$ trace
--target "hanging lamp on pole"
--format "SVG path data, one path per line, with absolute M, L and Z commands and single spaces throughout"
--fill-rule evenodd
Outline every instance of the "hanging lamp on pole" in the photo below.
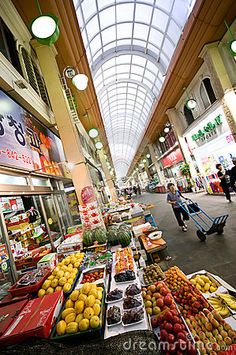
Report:
M 49 13 L 47 13 L 43 14 L 40 7 L 39 2 L 40 1 L 36 0 L 36 4 L 40 15 L 33 19 L 30 24 L 30 31 L 34 38 L 40 43 L 44 45 L 49 45 L 49 46 L 55 43 L 59 37 L 60 32 L 59 30 L 58 21 L 58 17 L 53 14 Z

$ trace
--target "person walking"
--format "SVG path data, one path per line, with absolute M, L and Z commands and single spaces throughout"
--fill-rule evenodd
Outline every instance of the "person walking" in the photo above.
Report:
M 232 203 L 229 189 L 230 185 L 230 177 L 227 171 L 225 171 L 222 165 L 223 164 L 218 163 L 217 165 L 216 163 L 216 169 L 218 170 L 217 175 L 220 180 L 220 185 L 222 188 L 224 193 L 225 193 L 226 198 L 230 203 L 231 201 Z
M 187 230 L 187 226 L 185 222 L 185 221 L 189 220 L 189 216 L 187 212 L 183 209 L 181 205 L 182 201 L 181 197 L 185 199 L 185 197 L 180 193 L 182 192 L 178 191 L 173 183 L 168 183 L 167 188 L 169 191 L 167 195 L 167 202 L 171 205 L 175 216 L 179 226 L 181 227 L 183 232 L 186 232 Z
M 235 191 L 233 192 L 236 192 L 236 157 L 232 157 L 232 162 L 234 166 L 231 168 L 230 173 L 230 184 L 231 188 Z

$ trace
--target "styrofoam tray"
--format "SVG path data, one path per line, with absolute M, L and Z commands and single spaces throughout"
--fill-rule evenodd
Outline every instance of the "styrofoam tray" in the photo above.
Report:
M 133 323 L 128 324 L 124 324 L 122 320 L 122 323 L 123 327 L 128 327 L 136 325 L 142 323 L 144 320 L 144 316 L 143 319 L 140 320 L 140 321 Z
M 123 300 L 124 298 L 124 291 L 122 290 L 121 289 L 122 293 L 122 297 L 119 299 L 111 301 L 107 301 L 107 298 L 106 299 L 106 300 L 105 300 L 107 304 L 111 304 L 119 302 Z M 107 297 L 107 295 L 105 296 Z

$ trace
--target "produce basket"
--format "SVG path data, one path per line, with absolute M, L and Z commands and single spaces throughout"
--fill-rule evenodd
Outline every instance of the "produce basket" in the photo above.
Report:
M 31 285 L 23 286 L 19 286 L 18 282 L 21 280 L 19 280 L 7 290 L 10 292 L 12 296 L 13 297 L 17 297 L 25 295 L 29 293 L 34 293 L 38 291 L 41 287 L 43 283 L 51 273 L 51 270 L 46 269 L 45 272 L 45 273 L 41 279 L 36 283 Z
M 158 280 L 154 280 L 147 282 L 149 281 L 144 281 L 146 280 L 145 275 L 145 270 L 143 269 L 138 269 L 138 275 L 140 279 L 141 283 L 141 286 L 147 286 L 152 284 L 158 281 L 164 281 L 166 277 L 165 278 L 165 273 L 164 273 L 159 265 L 156 265 L 155 267 L 157 274 L 158 272 L 159 278 Z
M 211 274 L 204 270 L 203 270 L 194 273 L 190 275 L 187 275 L 187 277 L 192 284 L 197 285 L 192 281 L 195 280 L 197 276 L 201 276 L 206 277 L 217 286 L 217 288 L 216 290 L 211 292 L 210 288 L 206 290 L 205 291 L 204 286 L 208 283 L 205 279 L 205 281 L 201 280 L 202 283 L 201 288 L 201 290 L 199 286 L 199 290 L 207 297 L 210 296 L 215 293 L 221 291 L 221 292 L 225 290 L 221 285 Z M 196 282 L 197 284 L 197 281 Z
M 85 331 L 81 331 L 74 333 L 70 334 L 58 335 L 56 331 L 56 327 L 57 323 L 63 318 L 61 316 L 64 309 L 65 303 L 58 318 L 51 334 L 50 338 L 55 341 L 69 341 L 74 338 L 79 339 L 77 338 L 84 339 L 92 339 L 102 337 L 103 332 L 103 328 L 105 317 L 105 289 L 104 285 L 99 285 L 97 286 L 102 286 L 104 287 L 103 292 L 103 294 L 101 302 L 101 310 L 99 318 L 100 318 L 100 323 L 99 327 L 93 329 L 89 329 Z
M 88 269 L 84 269 L 81 274 L 78 282 L 75 288 L 75 289 L 79 289 L 82 285 L 82 283 L 84 276 L 90 274 L 103 271 L 103 276 L 102 280 L 101 278 L 93 282 L 89 281 L 92 283 L 101 284 L 99 283 L 104 283 L 104 282 L 106 278 L 106 265 L 102 265 L 97 267 Z

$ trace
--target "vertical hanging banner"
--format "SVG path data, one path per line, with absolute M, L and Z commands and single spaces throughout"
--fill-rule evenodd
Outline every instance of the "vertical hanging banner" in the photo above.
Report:
M 62 176 L 63 172 L 58 164 L 60 162 L 65 160 L 62 145 L 60 139 L 52 132 L 48 128 L 44 126 L 27 111 L 13 100 L 7 96 L 4 92 L 0 91 L 0 164 L 9 166 L 22 168 L 28 170 L 39 170 L 42 172 L 49 174 Z

